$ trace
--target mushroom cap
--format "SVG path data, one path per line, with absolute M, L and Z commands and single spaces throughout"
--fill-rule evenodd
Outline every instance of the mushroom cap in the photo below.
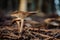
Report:
M 16 12 L 12 12 L 11 15 L 12 17 L 16 16 L 14 17 L 26 18 L 27 16 L 35 14 L 34 12 L 28 12 L 18 11 L 14 11 Z
M 44 20 L 45 23 L 49 23 L 54 20 L 56 19 L 53 18 L 48 18 Z

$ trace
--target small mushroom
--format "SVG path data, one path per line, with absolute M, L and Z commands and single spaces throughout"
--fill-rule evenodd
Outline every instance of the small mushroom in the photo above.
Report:
M 48 18 L 43 21 L 48 24 L 52 21 L 56 19 L 53 18 Z
M 16 11 L 12 13 L 11 14 L 12 17 L 16 17 L 16 18 L 12 20 L 15 21 L 16 21 L 18 26 L 19 33 L 21 33 L 23 29 L 24 21 L 26 17 L 32 14 L 35 14 L 35 12 L 26 12 L 20 11 Z M 21 21 L 21 26 L 20 24 Z M 19 21 L 18 22 L 18 20 L 19 20 Z
M 46 29 L 50 23 L 56 19 L 54 18 L 48 18 L 44 20 L 45 25 L 46 23 Z

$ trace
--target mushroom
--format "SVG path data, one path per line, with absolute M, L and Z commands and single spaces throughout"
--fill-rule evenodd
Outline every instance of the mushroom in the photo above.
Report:
M 35 14 L 37 12 L 26 12 L 20 11 L 16 11 L 12 13 L 11 14 L 12 17 L 16 17 L 17 18 L 13 19 L 13 23 L 15 20 L 18 26 L 18 29 L 19 33 L 22 33 L 24 22 L 25 18 L 30 15 L 34 13 Z M 21 21 L 21 26 L 20 24 Z
M 44 23 L 48 25 L 45 26 L 48 26 L 51 22 L 55 20 L 55 18 L 48 18 L 44 20 Z
M 57 28 L 60 24 L 57 22 L 55 22 L 60 20 L 58 18 L 56 21 L 56 18 L 48 18 L 43 21 L 47 24 L 48 27 L 48 25 L 57 26 Z
M 43 21 L 48 24 L 52 21 L 56 19 L 53 18 L 48 18 Z

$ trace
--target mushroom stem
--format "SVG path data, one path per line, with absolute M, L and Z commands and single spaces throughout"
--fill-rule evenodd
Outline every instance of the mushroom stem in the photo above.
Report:
M 25 19 L 21 19 L 21 23 L 20 32 L 21 34 L 23 30 L 24 20 Z
M 16 28 L 18 28 L 18 32 L 20 32 L 20 22 L 18 21 L 16 21 L 18 27 Z

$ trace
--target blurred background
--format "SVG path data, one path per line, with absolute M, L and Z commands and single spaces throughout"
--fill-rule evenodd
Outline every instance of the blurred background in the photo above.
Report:
M 25 0 L 27 2 L 26 7 L 27 11 L 38 11 L 37 15 L 40 16 L 42 15 L 40 14 L 44 14 L 52 16 L 58 16 L 56 15 L 60 16 L 60 0 Z M 21 0 L 0 0 L 0 12 L 4 11 L 2 12 L 6 13 L 4 12 L 14 11 L 19 9 L 20 2 Z M 22 6 L 24 4 L 24 0 L 21 1 L 23 1 L 23 2 Z

